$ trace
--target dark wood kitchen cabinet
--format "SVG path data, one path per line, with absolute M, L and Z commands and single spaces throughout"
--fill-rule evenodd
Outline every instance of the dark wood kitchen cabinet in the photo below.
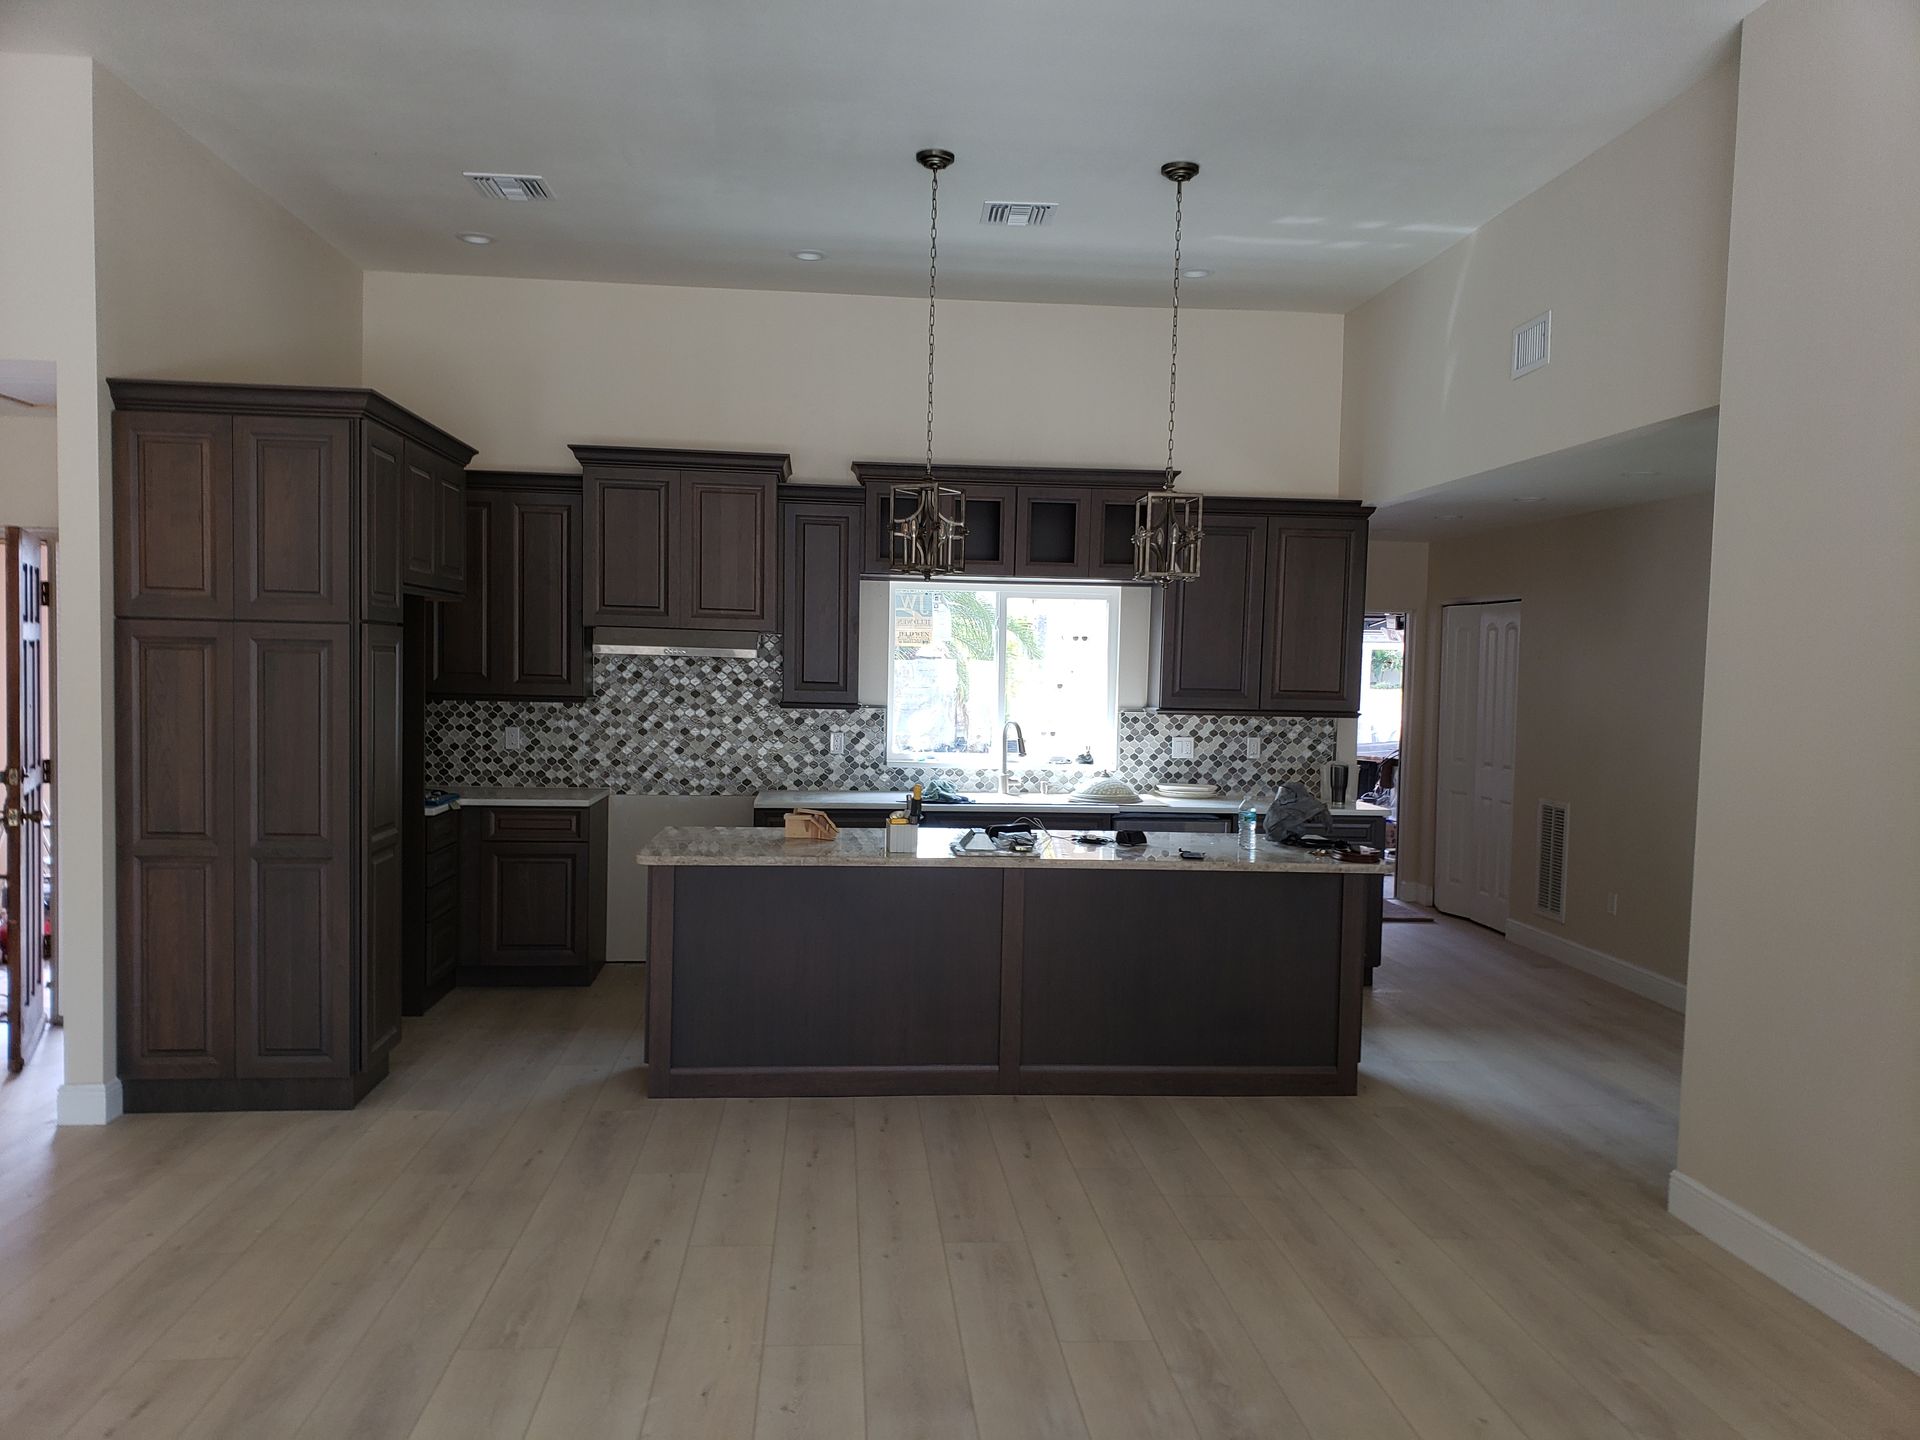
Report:
M 404 582 L 413 592 L 430 595 L 459 595 L 464 587 L 466 560 L 464 526 L 466 477 L 461 465 L 451 464 L 446 457 L 410 440 L 405 444 L 403 458 L 401 548 Z
M 606 872 L 609 801 L 605 797 L 588 806 L 488 805 L 482 802 L 462 807 L 460 842 L 463 916 L 458 977 L 462 984 L 589 984 L 605 962 Z
M 426 685 L 428 698 L 579 699 L 590 694 L 590 669 L 582 610 L 582 499 L 578 480 L 570 476 L 471 471 L 463 503 L 463 542 L 467 581 L 465 595 L 434 607 Z
M 403 668 L 408 646 L 398 620 L 407 601 L 403 500 L 408 447 L 433 453 L 445 478 L 458 477 L 471 449 L 373 391 L 114 380 L 114 487 L 119 1060 L 127 1110 L 349 1107 L 380 1079 L 399 1035 L 405 875 Z
M 1203 712 L 1256 712 L 1289 715 L 1355 715 L 1360 703 L 1360 640 L 1363 620 L 1368 508 L 1343 501 L 1270 502 L 1230 499 L 1208 504 L 1198 579 L 1161 586 L 1154 595 L 1149 692 L 1155 708 Z
M 776 624 L 778 604 L 778 486 L 791 472 L 789 457 L 777 454 L 577 445 L 570 447 L 581 462 L 585 513 L 584 609 L 587 626 L 740 630 L 771 630 Z
M 782 705 L 794 707 L 853 708 L 858 704 L 858 620 L 864 497 L 850 486 L 783 486 L 780 498 L 782 602 Z

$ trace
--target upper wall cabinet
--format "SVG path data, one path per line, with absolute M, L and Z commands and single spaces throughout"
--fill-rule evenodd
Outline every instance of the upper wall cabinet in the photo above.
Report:
M 983 578 L 1071 579 L 1130 583 L 1133 576 L 1132 540 L 1135 503 L 1141 494 L 1166 487 L 1165 471 L 1058 467 L 935 465 L 935 479 L 962 492 L 966 505 L 965 572 Z M 896 517 L 892 489 L 924 482 L 925 466 L 887 462 L 856 462 L 852 467 L 866 492 L 866 531 L 863 572 L 870 575 L 889 573 L 892 522 Z
M 864 498 L 853 486 L 783 486 L 780 498 L 781 535 L 783 706 L 850 709 L 858 705 L 858 621 Z
M 1361 688 L 1359 669 L 1364 608 L 1367 508 L 1347 502 L 1229 500 L 1208 504 L 1199 578 L 1155 591 L 1149 689 L 1156 709 L 1332 716 L 1358 714 Z
M 466 592 L 462 598 L 435 606 L 426 685 L 428 697 L 584 699 L 591 687 L 582 609 L 582 497 L 575 477 L 471 471 L 463 504 L 463 537 Z
M 471 448 L 371 390 L 110 380 L 114 402 L 115 610 L 123 618 L 323 622 L 397 622 L 404 594 L 458 595 L 464 583 L 464 542 L 457 529 L 464 507 L 464 470 Z
M 585 513 L 585 623 L 590 626 L 770 631 L 778 621 L 778 551 L 777 488 L 791 471 L 787 455 L 576 445 L 571 447 L 582 464 Z

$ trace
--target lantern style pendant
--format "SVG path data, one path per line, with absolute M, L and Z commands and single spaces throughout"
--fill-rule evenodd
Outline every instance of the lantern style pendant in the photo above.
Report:
M 894 573 L 917 574 L 925 578 L 963 573 L 966 527 L 964 494 L 956 488 L 940 485 L 936 480 L 933 456 L 935 372 L 938 188 L 940 172 L 954 163 L 953 152 L 926 148 L 916 153 L 916 161 L 931 173 L 927 353 L 927 385 L 925 479 L 920 485 L 892 487 L 889 494 L 889 567 Z
M 1182 161 L 1162 165 L 1161 174 L 1175 184 L 1174 239 L 1166 474 L 1166 489 L 1142 496 L 1136 504 L 1136 525 L 1134 534 L 1135 580 L 1148 583 L 1187 582 L 1198 577 L 1203 529 L 1203 497 L 1172 493 L 1175 481 L 1174 444 L 1177 395 L 1178 315 L 1182 257 L 1183 185 L 1197 175 L 1200 168 L 1196 162 Z

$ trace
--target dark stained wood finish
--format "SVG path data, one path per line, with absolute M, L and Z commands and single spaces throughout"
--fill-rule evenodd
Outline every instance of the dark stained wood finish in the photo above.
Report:
M 722 478 L 696 474 L 682 475 L 685 534 L 682 553 L 685 609 L 676 622 L 694 628 L 753 629 L 771 626 L 777 615 L 776 589 L 778 542 L 775 477 Z
M 991 1093 L 1352 1094 L 1356 1090 L 1366 876 L 1147 872 L 693 866 L 655 869 L 650 876 L 650 1092 L 652 1096 Z
M 1366 524 L 1362 518 L 1298 523 L 1276 517 L 1269 521 L 1268 597 L 1262 709 L 1285 714 L 1357 714 L 1362 691 L 1361 663 L 1366 563 Z
M 344 1077 L 351 1073 L 351 957 L 356 950 L 351 796 L 355 633 L 349 626 L 245 625 L 237 627 L 234 744 L 237 851 L 235 946 L 236 1077 L 248 1080 Z
M 370 622 L 400 623 L 404 618 L 405 585 L 402 556 L 402 501 L 404 466 L 404 442 L 395 432 L 370 420 L 363 428 L 360 561 L 363 579 L 361 618 Z
M 1259 709 L 1268 537 L 1264 516 L 1207 516 L 1198 579 L 1160 587 L 1154 598 L 1150 693 L 1161 707 L 1180 710 L 1249 711 Z
M 1384 911 L 1384 878 L 1374 877 L 1362 882 L 1366 892 L 1366 906 L 1363 918 L 1365 941 L 1366 984 L 1373 984 L 1373 971 L 1381 964 Z M 1384 852 L 1387 843 L 1385 814 L 1356 817 L 1335 816 L 1330 819 L 1329 830 L 1335 839 L 1369 845 Z
M 583 477 L 587 507 L 585 571 L 586 623 L 590 626 L 663 626 L 675 623 L 669 580 L 674 566 L 673 496 L 679 472 L 665 470 L 635 473 L 624 469 L 610 473 L 590 468 Z
M 1134 581 L 1135 563 L 1133 539 L 1137 521 L 1136 505 L 1141 493 L 1115 497 L 1107 492 L 1095 491 L 1093 497 L 1093 554 L 1088 578 L 1101 581 L 1127 583 Z
M 228 619 L 233 618 L 233 494 L 232 419 L 226 416 L 162 411 L 114 415 L 115 613 L 122 617 Z
M 970 481 L 956 484 L 965 496 L 967 533 L 963 544 L 966 574 L 983 578 L 1005 578 L 1014 575 L 1017 538 L 1017 490 L 1013 485 Z M 866 483 L 866 574 L 888 574 L 891 557 L 891 512 L 889 508 L 894 480 L 886 483 Z M 897 483 L 908 484 L 924 477 L 924 470 Z
M 788 486 L 781 496 L 782 656 L 782 705 L 802 707 L 853 708 L 858 705 L 858 631 L 863 497 L 845 487 L 819 487 L 797 494 Z
M 233 946 L 233 626 L 224 623 L 127 620 L 120 623 L 116 648 L 119 1072 L 124 1078 L 175 1081 L 216 1079 L 234 1073 Z
M 303 621 L 345 623 L 354 614 L 348 569 L 351 551 L 349 425 L 335 418 L 242 416 L 233 421 L 235 618 L 251 621 Z
M 465 514 L 466 474 L 461 465 L 440 454 L 434 456 L 437 503 L 434 525 L 436 574 L 439 594 L 457 595 L 463 592 L 466 577 Z
M 403 1010 L 402 979 L 406 950 L 407 811 L 419 807 L 419 792 L 405 785 L 406 764 L 404 639 L 401 627 L 367 625 L 360 630 L 359 813 L 361 867 L 359 921 L 361 927 L 358 1010 L 357 1064 L 367 1066 L 384 1056 L 399 1040 Z
M 1085 579 L 1091 574 L 1096 541 L 1094 524 L 1096 491 L 1090 487 L 1054 487 L 1026 485 L 1016 491 L 1017 522 L 1014 573 L 1021 577 Z
M 466 807 L 461 810 L 462 925 L 459 978 L 462 983 L 589 984 L 605 960 L 604 911 L 608 801 L 588 807 Z
M 474 472 L 462 504 L 466 530 L 466 594 L 437 606 L 428 688 L 432 696 L 564 699 L 586 697 L 590 688 L 590 669 L 581 611 L 582 505 L 578 484 L 569 477 L 524 476 L 499 472 Z
M 401 566 L 404 585 L 418 592 L 433 592 L 441 587 L 441 567 L 439 543 L 440 515 L 439 469 L 434 454 L 424 446 L 409 442 L 405 447 L 402 468 L 401 533 Z

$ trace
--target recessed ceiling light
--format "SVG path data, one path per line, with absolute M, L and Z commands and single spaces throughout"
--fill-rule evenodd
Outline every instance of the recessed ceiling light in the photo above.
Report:
M 1201 268 L 1189 268 L 1181 272 L 1183 278 L 1196 280 L 1206 278 L 1212 274 L 1212 270 Z
M 798 260 L 806 262 L 814 262 L 824 260 L 825 253 L 817 250 L 799 250 L 792 253 L 792 257 Z
M 1390 222 L 1383 220 L 1354 221 L 1354 228 L 1364 230 L 1375 230 L 1385 228 Z
M 1441 514 L 1438 519 L 1445 522 L 1460 521 L 1466 518 L 1465 514 L 1457 513 Z
M 466 244 L 476 246 L 486 246 L 492 244 L 494 239 L 491 235 L 477 232 L 461 232 L 456 235 L 457 239 Z
M 1516 503 L 1528 504 L 1540 502 L 1543 497 L 1536 495 L 1523 496 L 1515 497 Z

